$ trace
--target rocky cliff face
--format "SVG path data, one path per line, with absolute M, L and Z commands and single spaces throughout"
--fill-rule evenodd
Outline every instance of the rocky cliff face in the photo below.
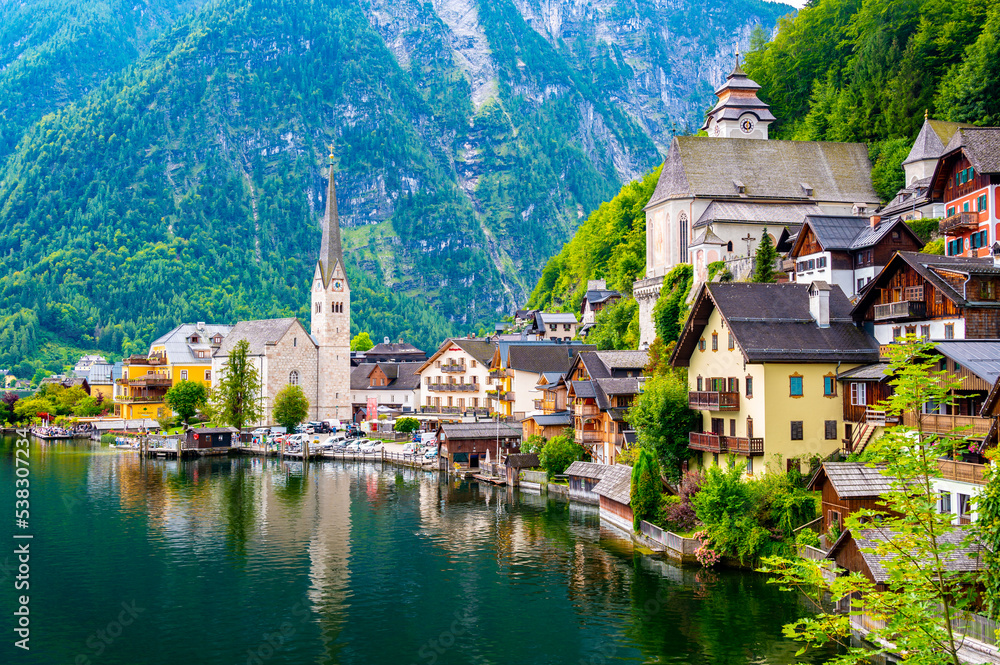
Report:
M 485 327 L 524 301 L 542 268 L 588 213 L 630 180 L 654 167 L 674 132 L 697 129 L 716 84 L 731 67 L 737 42 L 745 49 L 753 25 L 772 26 L 787 6 L 748 0 L 718 10 L 707 2 L 487 0 L 316 0 L 220 1 L 165 2 L 153 21 L 129 29 L 128 49 L 82 53 L 57 29 L 36 49 L 59 54 L 47 60 L 13 56 L 0 75 L 0 87 L 86 70 L 93 84 L 61 97 L 0 98 L 0 117 L 20 119 L 3 127 L 10 150 L 0 172 L 0 315 L 25 308 L 39 312 L 41 328 L 71 341 L 116 351 L 146 342 L 180 320 L 222 320 L 293 313 L 305 316 L 329 147 L 334 147 L 341 218 L 355 291 L 355 327 L 432 346 L 444 335 Z M 119 28 L 105 11 L 98 23 L 110 33 Z M 7 25 L 11 44 L 25 37 Z M 76 5 L 105 6 L 97 0 L 74 0 Z M 122 279 L 129 267 L 143 279 Z

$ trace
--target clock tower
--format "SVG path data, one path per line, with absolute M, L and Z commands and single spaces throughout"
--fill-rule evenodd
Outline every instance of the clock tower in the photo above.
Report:
M 768 125 L 775 120 L 767 105 L 756 96 L 760 86 L 748 78 L 739 65 L 738 55 L 735 69 L 727 76 L 726 81 L 714 94 L 719 98 L 716 106 L 709 112 L 705 123 L 702 128 L 710 137 L 729 138 L 768 139 Z
M 322 223 L 322 236 L 319 256 L 314 272 L 311 290 L 311 333 L 318 347 L 316 411 L 318 419 L 330 419 L 351 420 L 350 388 L 350 329 L 351 307 L 350 292 L 342 250 L 336 194 L 333 157 L 331 153 L 325 212 Z

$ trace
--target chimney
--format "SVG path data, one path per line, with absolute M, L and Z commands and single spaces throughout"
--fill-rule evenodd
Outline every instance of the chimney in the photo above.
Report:
M 385 335 L 383 343 L 386 345 L 390 344 L 390 339 L 387 335 L 386 337 Z
M 606 280 L 602 279 L 596 280 L 588 280 L 587 285 L 587 290 L 602 290 L 606 289 Z
M 197 322 L 196 326 L 197 330 L 202 331 L 206 330 L 205 329 L 206 323 L 204 322 Z
M 872 229 L 876 229 L 880 225 L 881 219 L 881 215 L 870 215 L 870 224 Z
M 814 320 L 819 328 L 828 328 L 830 324 L 829 298 L 831 290 L 830 286 L 826 281 L 818 280 L 811 283 L 808 290 L 809 298 L 810 315 Z

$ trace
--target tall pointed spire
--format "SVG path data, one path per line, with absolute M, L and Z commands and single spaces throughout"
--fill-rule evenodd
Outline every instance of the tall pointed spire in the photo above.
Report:
M 343 279 L 346 284 L 346 270 L 343 259 L 336 194 L 334 167 L 334 157 L 331 145 L 329 159 L 329 173 L 326 206 L 322 229 L 322 237 L 319 258 L 319 265 L 323 281 L 324 288 L 329 286 L 334 272 L 339 264 Z

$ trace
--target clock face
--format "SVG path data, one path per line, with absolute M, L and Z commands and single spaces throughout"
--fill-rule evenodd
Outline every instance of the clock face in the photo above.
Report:
M 720 134 L 721 128 L 720 130 L 720 125 L 717 123 L 714 124 L 713 132 L 716 137 Z
M 740 129 L 744 134 L 748 134 L 752 133 L 755 127 L 755 123 L 753 119 L 749 117 L 744 117 L 740 122 Z
M 339 280 L 335 280 L 333 285 L 335 290 L 339 291 L 342 290 L 343 286 L 342 282 Z

